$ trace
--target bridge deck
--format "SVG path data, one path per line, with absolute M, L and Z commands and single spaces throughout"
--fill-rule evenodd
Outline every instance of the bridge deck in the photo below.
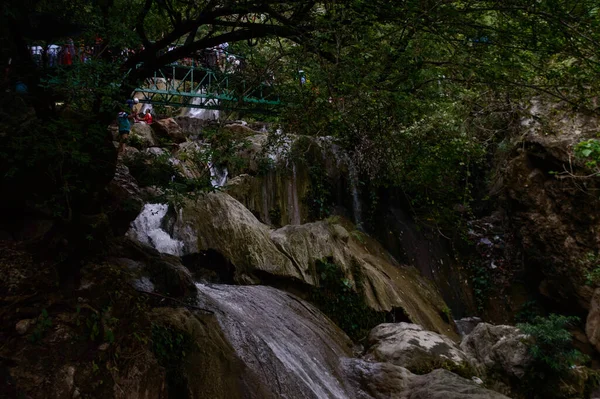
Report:
M 245 81 L 239 81 L 235 71 L 225 71 L 208 69 L 203 67 L 173 64 L 161 68 L 154 73 L 153 77 L 147 79 L 144 85 L 135 89 L 135 93 L 143 94 L 139 102 L 184 107 L 212 109 L 226 109 L 237 108 L 245 104 L 250 105 L 276 106 L 282 103 L 270 85 L 261 84 L 256 87 L 248 87 Z

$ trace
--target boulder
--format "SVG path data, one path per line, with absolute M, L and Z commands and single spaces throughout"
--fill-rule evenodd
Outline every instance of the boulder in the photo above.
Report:
M 515 280 L 523 279 L 523 275 L 532 276 L 541 283 L 538 288 L 539 292 L 556 304 L 568 303 L 574 314 L 589 310 L 594 288 L 586 284 L 586 274 L 598 264 L 593 255 L 600 249 L 598 237 L 600 226 L 600 215 L 597 211 L 600 206 L 600 200 L 594 194 L 600 187 L 599 180 L 595 178 L 583 178 L 595 172 L 585 165 L 585 160 L 574 155 L 574 147 L 583 140 L 596 138 L 600 119 L 591 113 L 576 113 L 567 103 L 553 103 L 539 98 L 533 100 L 527 116 L 521 122 L 523 130 L 509 145 L 514 148 L 510 158 L 497 167 L 502 173 L 497 174 L 503 208 L 511 210 L 510 217 L 511 234 L 517 236 L 523 251 L 524 273 L 515 275 Z M 512 282 L 506 282 L 504 286 L 513 287 Z
M 461 349 L 475 360 L 489 374 L 493 373 L 501 377 L 514 378 L 520 379 L 524 377 L 526 369 L 532 359 L 528 352 L 528 348 L 524 341 L 527 339 L 527 335 L 522 334 L 518 328 L 512 326 L 502 325 L 493 325 L 486 323 L 480 323 L 469 335 L 464 338 L 460 345 Z
M 173 118 L 167 118 L 158 120 L 151 125 L 154 132 L 159 140 L 163 140 L 167 142 L 180 143 L 186 141 L 186 137 L 181 128 Z
M 596 350 L 600 351 L 600 288 L 597 288 L 594 292 L 589 308 L 589 312 L 587 317 L 585 329 L 586 335 L 589 341 L 596 349 Z
M 471 333 L 476 326 L 482 322 L 481 318 L 477 317 L 468 317 L 453 321 L 456 325 L 458 333 L 463 337 Z
M 443 369 L 437 369 L 428 374 L 424 375 L 416 376 L 412 379 L 408 389 L 410 394 L 405 397 L 412 399 L 509 399 L 508 397 L 500 393 L 483 388 L 473 381 L 462 378 L 455 374 Z
M 195 201 L 188 200 L 177 214 L 172 229 L 173 238 L 183 242 L 183 255 L 202 254 L 210 250 L 220 253 L 234 270 L 233 280 L 239 283 L 257 283 L 263 278 L 285 278 L 292 281 L 298 281 L 314 286 L 318 285 L 316 262 L 330 257 L 352 283 L 362 278 L 362 291 L 366 303 L 374 310 L 387 312 L 401 308 L 411 321 L 434 331 L 458 338 L 446 320 L 443 311 L 446 307 L 439 295 L 415 269 L 398 266 L 384 249 L 365 235 L 356 231 L 351 234 L 342 224 L 331 222 L 320 222 L 288 226 L 272 231 L 239 202 L 223 191 L 203 195 Z
M 182 175 L 189 179 L 199 179 L 210 175 L 210 170 L 208 164 L 209 158 L 209 154 L 206 148 L 202 146 L 195 141 L 185 141 L 187 142 L 180 143 L 173 159 L 173 165 L 178 168 Z
M 165 328 L 183 338 L 184 347 L 175 349 L 185 353 L 178 364 L 171 364 L 171 368 L 178 374 L 180 384 L 184 385 L 177 394 L 193 398 L 235 399 L 250 398 L 276 399 L 273 395 L 251 368 L 247 367 L 237 355 L 235 350 L 225 336 L 217 320 L 214 316 L 193 313 L 184 308 L 159 308 L 154 311 L 152 318 L 156 326 Z M 170 390 L 170 394 L 176 393 Z
M 266 387 L 266 395 L 249 391 L 246 397 L 253 398 L 302 398 L 309 399 L 332 398 L 352 398 L 341 378 L 343 373 L 340 359 L 350 356 L 352 352 L 352 343 L 345 334 L 314 306 L 289 293 L 266 286 L 204 285 L 198 284 L 200 306 L 214 311 L 216 320 L 215 324 L 221 326 L 224 336 L 233 348 L 238 358 L 242 360 L 247 369 L 256 376 L 260 385 Z M 198 341 L 202 347 L 204 341 Z
M 483 388 L 473 381 L 466 379 L 446 370 L 438 369 L 423 375 L 416 375 L 402 367 L 387 363 L 373 363 L 357 359 L 343 359 L 344 370 L 350 384 L 355 390 L 355 398 L 360 399 L 508 399 L 508 397 L 496 392 Z
M 216 192 L 203 195 L 196 201 L 186 201 L 178 216 L 173 228 L 173 237 L 184 242 L 184 254 L 194 254 L 209 250 L 213 250 L 219 252 L 235 266 L 235 280 L 240 283 L 245 282 L 257 281 L 253 275 L 256 271 L 268 273 L 274 276 L 291 277 L 301 279 L 302 275 L 295 265 L 284 254 L 280 252 L 270 238 L 268 227 L 260 222 L 241 204 L 232 197 L 223 192 Z
M 139 144 L 141 149 L 149 147 L 158 146 L 158 141 L 155 136 L 154 132 L 151 126 L 143 122 L 133 124 L 131 129 L 131 133 L 129 138 L 131 145 L 138 147 L 133 144 L 137 141 Z
M 365 351 L 365 359 L 383 362 L 388 362 L 405 368 L 417 374 L 423 374 L 428 373 L 438 368 L 442 368 L 454 371 L 468 378 L 478 374 L 472 365 L 473 359 L 460 349 L 456 343 L 447 337 L 424 329 L 419 325 L 407 323 L 384 323 L 373 328 L 368 336 Z
M 136 278 L 141 279 L 146 276 L 156 287 L 159 292 L 178 297 L 190 297 L 196 294 L 196 288 L 193 278 L 190 273 L 181 263 L 178 257 L 160 253 L 155 249 L 141 244 L 127 237 L 122 237 L 112 240 L 107 248 L 109 255 L 109 261 L 120 266 L 125 269 L 135 272 Z M 134 286 L 139 284 L 132 280 Z
M 143 204 L 139 187 L 135 178 L 129 173 L 129 169 L 121 163 L 118 163 L 113 180 L 107 185 L 107 205 L 110 209 L 109 215 L 110 223 L 114 232 L 118 235 L 124 234 L 128 229 L 130 222 L 134 220 L 142 208 Z
M 306 200 L 310 190 L 310 181 L 308 171 L 305 167 L 293 165 L 291 170 L 269 169 L 256 176 L 245 174 L 239 175 L 228 181 L 225 187 L 226 191 L 243 204 L 264 223 L 277 227 L 292 224 L 299 224 L 310 220 L 310 211 Z
M 301 273 L 304 281 L 312 285 L 318 284 L 315 262 L 325 259 L 330 259 L 336 265 L 341 268 L 349 281 L 355 282 L 360 279 L 366 303 L 373 309 L 379 311 L 390 311 L 396 308 L 402 309 L 410 321 L 423 326 L 427 329 L 459 339 L 445 318 L 444 311 L 447 307 L 436 289 L 413 268 L 400 266 L 377 242 L 364 233 L 357 231 L 351 223 L 342 218 L 333 218 L 328 221 L 324 221 L 299 225 L 289 225 L 271 232 L 271 238 L 281 252 L 291 259 Z
M 258 133 L 243 123 L 233 123 L 231 124 L 227 124 L 222 128 L 237 138 L 244 138 L 255 135 Z
M 200 137 L 205 126 L 211 125 L 211 121 L 206 120 L 187 116 L 179 116 L 174 118 L 175 122 L 180 126 L 183 133 L 188 137 L 194 138 L 195 137 Z

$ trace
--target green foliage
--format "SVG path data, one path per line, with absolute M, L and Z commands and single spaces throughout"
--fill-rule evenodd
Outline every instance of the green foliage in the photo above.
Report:
M 126 164 L 138 183 L 141 187 L 154 186 L 164 188 L 168 187 L 173 180 L 183 181 L 184 179 L 180 172 L 170 161 L 170 153 L 165 153 L 157 156 L 140 152 L 126 159 Z
M 158 360 L 161 365 L 166 368 L 170 368 L 178 366 L 193 347 L 193 342 L 188 334 L 176 330 L 171 327 L 156 324 L 152 324 L 152 349 Z
M 325 164 L 320 148 L 314 140 L 306 137 L 301 137 L 295 141 L 289 155 L 291 160 L 297 165 L 302 166 L 308 170 L 308 174 L 310 187 L 304 199 L 307 205 L 311 217 L 318 220 L 324 219 L 329 216 L 332 204 L 330 188 L 332 184 L 327 177 L 326 173 Z
M 572 338 L 567 327 L 578 322 L 578 318 L 552 314 L 547 317 L 537 317 L 530 323 L 517 324 L 519 329 L 524 333 L 529 335 L 532 339 L 527 342 L 529 352 L 534 360 L 527 371 L 527 378 L 530 384 L 529 388 L 542 397 L 563 397 L 561 381 L 568 379 L 573 372 L 573 367 L 586 361 L 586 357 L 572 347 Z
M 386 321 L 386 312 L 377 312 L 368 307 L 362 295 L 362 288 L 360 271 L 356 267 L 353 274 L 355 282 L 348 280 L 340 268 L 326 259 L 316 263 L 316 271 L 319 278 L 319 286 L 314 288 L 310 296 L 311 301 L 330 318 L 356 342 L 365 337 L 372 328 L 381 323 Z
M 186 178 L 174 164 L 171 160 L 169 154 L 165 153 L 158 156 L 140 152 L 126 159 L 125 163 L 129 168 L 131 175 L 135 177 L 140 186 L 145 187 L 151 186 L 156 187 L 162 190 L 162 194 L 160 194 L 158 200 L 164 200 L 172 204 L 179 205 L 187 198 L 193 198 L 201 193 L 214 190 L 210 181 L 210 174 L 204 162 L 200 169 L 205 171 L 204 175 L 195 179 Z
M 36 322 L 36 326 L 32 332 L 32 334 L 28 337 L 29 341 L 33 343 L 37 343 L 41 341 L 48 329 L 52 326 L 52 322 L 46 309 L 43 309 L 41 313 Z
M 600 141 L 596 139 L 590 139 L 579 143 L 575 146 L 574 151 L 576 157 L 585 161 L 585 165 L 590 168 L 595 169 L 600 165 Z
M 472 261 L 468 263 L 468 267 L 470 274 L 470 284 L 473 290 L 478 311 L 482 312 L 483 311 L 488 300 L 488 296 L 492 287 L 492 278 L 489 270 L 484 264 L 483 266 L 480 262 Z
M 112 316 L 112 310 L 110 306 L 99 312 L 92 309 L 87 316 L 84 316 L 81 311 L 81 307 L 77 306 L 77 312 L 76 325 L 85 327 L 85 335 L 80 338 L 85 340 L 88 339 L 93 342 L 102 342 L 113 343 L 115 340 L 115 330 L 119 321 L 120 320 Z
M 153 323 L 151 331 L 152 350 L 161 366 L 165 368 L 167 375 L 168 386 L 170 397 L 173 393 L 177 397 L 181 397 L 181 393 L 185 392 L 187 384 L 183 370 L 187 353 L 188 354 L 194 349 L 196 344 L 192 339 L 190 335 L 185 332 L 177 330 L 172 327 Z
M 535 300 L 531 300 L 533 301 L 528 301 L 523 304 L 518 311 L 515 316 L 515 321 L 519 323 L 532 323 L 538 317 L 542 316 L 542 310 L 539 305 Z
M 600 283 L 600 259 L 596 253 L 592 252 L 588 252 L 579 262 L 586 271 L 585 275 L 586 277 L 586 285 L 594 286 Z

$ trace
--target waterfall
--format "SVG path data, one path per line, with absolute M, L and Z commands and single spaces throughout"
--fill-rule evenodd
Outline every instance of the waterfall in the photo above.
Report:
M 224 334 L 240 358 L 266 385 L 277 391 L 277 397 L 288 398 L 346 398 L 350 397 L 337 377 L 341 375 L 339 359 L 348 356 L 347 349 L 348 339 L 341 335 L 341 331 L 333 328 L 330 321 L 309 304 L 285 292 L 266 286 L 245 286 L 209 285 L 197 283 L 200 306 L 213 310 Z
M 338 167 L 345 165 L 348 170 L 348 175 L 353 204 L 353 211 L 354 221 L 357 229 L 362 230 L 362 210 L 360 198 L 358 173 L 354 164 L 345 151 L 335 144 L 331 144 L 331 148 L 337 162 Z
M 143 209 L 136 219 L 132 222 L 129 230 L 126 235 L 142 243 L 153 247 L 160 252 L 180 256 L 183 252 L 183 242 L 173 239 L 166 231 L 162 229 L 161 224 L 168 210 L 168 204 L 145 204 Z
M 219 119 L 220 115 L 218 110 L 190 107 L 192 108 L 185 108 L 182 115 L 197 119 L 208 120 L 215 120 Z M 194 97 L 191 102 L 194 105 L 204 105 L 217 106 L 219 105 L 219 101 L 215 99 L 208 99 L 200 97 Z M 197 91 L 198 94 L 206 94 L 206 89 L 203 88 Z
M 153 107 L 151 103 L 143 103 L 139 112 L 141 114 L 145 115 L 147 110 L 150 110 L 151 113 L 153 113 Z
M 293 141 L 291 137 L 284 135 L 282 129 L 276 129 L 274 136 L 277 137 L 277 142 L 273 145 L 267 148 L 267 155 L 274 163 L 278 162 L 282 160 L 286 160 L 292 147 Z
M 210 172 L 212 186 L 216 188 L 224 186 L 227 182 L 228 172 L 227 168 L 220 168 L 216 167 L 213 163 L 209 161 L 208 164 Z
M 291 179 L 288 183 L 288 206 L 289 224 L 301 224 L 300 209 L 297 190 L 297 177 L 296 166 L 293 162 L 292 167 L 292 175 Z

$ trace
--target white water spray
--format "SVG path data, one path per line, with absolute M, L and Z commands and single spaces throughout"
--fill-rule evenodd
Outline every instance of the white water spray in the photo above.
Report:
M 183 242 L 173 239 L 161 226 L 162 221 L 168 210 L 168 204 L 145 204 L 141 212 L 138 216 L 132 223 L 127 236 L 147 245 L 152 246 L 160 252 L 180 256 L 183 254 Z
M 219 119 L 220 115 L 218 110 L 191 107 L 184 110 L 184 115 L 193 118 L 205 120 L 215 120 Z M 219 101 L 215 99 L 208 99 L 200 97 L 192 98 L 191 104 L 196 105 L 215 106 L 215 107 L 219 105 Z M 203 88 L 196 92 L 199 94 L 206 94 L 206 90 Z

